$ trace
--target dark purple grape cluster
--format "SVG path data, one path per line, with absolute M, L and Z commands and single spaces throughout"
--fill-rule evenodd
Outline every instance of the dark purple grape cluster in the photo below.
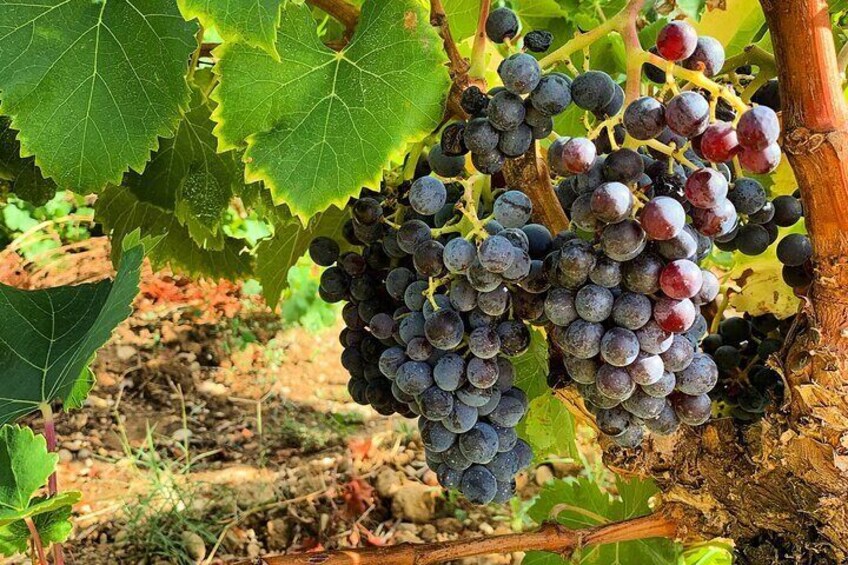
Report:
M 719 381 L 711 395 L 719 413 L 731 416 L 740 421 L 751 421 L 760 418 L 770 404 L 779 403 L 783 396 L 785 384 L 779 374 L 766 364 L 770 357 L 780 351 L 788 337 L 794 318 L 779 320 L 772 314 L 754 316 L 746 315 L 723 319 L 718 326 L 716 333 L 709 334 L 702 342 L 702 349 L 714 357 L 719 370 Z
M 454 121 L 443 130 L 438 153 L 459 159 L 470 152 L 472 164 L 481 173 L 494 174 L 502 169 L 507 159 L 517 158 L 525 154 L 535 141 L 547 138 L 553 132 L 553 118 L 568 108 L 572 101 L 571 79 L 565 74 L 555 72 L 543 75 L 536 59 L 527 52 L 517 52 L 502 61 L 498 69 L 502 85 L 485 92 L 474 86 L 465 90 L 461 99 L 461 107 L 471 117 L 466 121 Z M 513 38 L 518 34 L 518 19 L 512 10 L 500 7 L 489 14 L 486 27 L 488 37 L 497 44 Z M 548 50 L 553 36 L 544 30 L 534 30 L 524 37 L 524 49 L 535 52 Z M 624 100 L 621 91 L 619 105 Z M 610 87 L 616 89 L 611 81 Z
M 485 209 L 477 210 L 460 186 L 427 174 L 383 196 L 368 193 L 353 204 L 353 216 L 343 231 L 350 244 L 365 247 L 361 253 L 341 253 L 333 240 L 322 237 L 314 239 L 309 249 L 314 262 L 327 267 L 321 278 L 320 293 L 329 302 L 345 301 L 342 363 L 350 372 L 349 390 L 356 403 L 372 405 L 381 414 L 399 413 L 408 417 L 419 416 L 419 427 L 428 463 L 443 486 L 459 490 L 474 503 L 503 502 L 514 493 L 514 475 L 532 461 L 532 449 L 517 436 L 515 428 L 526 412 L 529 403 L 523 391 L 514 386 L 515 372 L 509 358 L 524 353 L 530 345 L 530 332 L 523 320 L 537 317 L 540 304 L 533 281 L 553 241 L 545 227 L 529 222 L 533 206 L 526 195 L 518 191 L 504 191 Z

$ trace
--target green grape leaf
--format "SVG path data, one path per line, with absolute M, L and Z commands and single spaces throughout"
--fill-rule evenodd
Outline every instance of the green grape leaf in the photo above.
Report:
M 7 525 L 70 505 L 76 502 L 80 496 L 78 492 L 65 492 L 49 498 L 35 497 L 36 493 L 46 484 L 48 477 L 54 472 L 58 459 L 58 455 L 48 452 L 45 438 L 40 435 L 35 435 L 31 429 L 15 425 L 4 425 L 0 430 L 0 528 Z
M 37 515 L 32 518 L 34 524 L 39 534 L 41 541 L 45 548 L 54 543 L 60 543 L 66 540 L 72 531 L 72 524 L 70 520 L 73 503 L 69 500 L 67 504 L 55 509 Z M 12 556 L 26 552 L 30 536 L 29 528 L 23 520 L 19 520 L 0 527 L 0 555 Z M 77 500 L 80 493 L 75 493 Z
M 524 32 L 530 31 L 537 28 L 546 29 L 550 19 L 568 17 L 569 13 L 555 0 L 514 0 L 513 4 L 513 8 L 524 25 Z
M 715 9 L 704 12 L 699 22 L 693 22 L 699 35 L 706 35 L 714 37 L 724 46 L 727 57 L 733 56 L 741 52 L 758 34 L 765 24 L 765 18 L 758 0 L 737 0 L 727 3 L 726 9 Z
M 205 28 L 215 28 L 224 40 L 233 42 L 240 41 L 265 50 L 273 57 L 278 58 L 276 47 L 277 27 L 280 21 L 280 0 L 178 0 L 178 5 L 186 20 L 197 18 Z
M 326 236 L 337 240 L 341 239 L 341 230 L 350 214 L 332 206 L 323 212 L 315 216 L 305 228 L 293 218 L 281 223 L 277 228 L 273 237 L 262 242 L 257 248 L 256 273 L 263 288 L 263 294 L 269 306 L 275 308 L 283 291 L 289 284 L 287 275 L 289 271 L 306 252 L 312 239 L 319 236 Z
M 676 5 L 679 10 L 688 17 L 696 21 L 700 21 L 702 15 L 706 7 L 706 0 L 676 0 Z
M 283 11 L 278 37 L 279 63 L 266 52 L 241 43 L 225 44 L 217 51 L 219 61 L 215 69 L 221 80 L 212 97 L 220 103 L 213 113 L 220 149 L 234 148 L 246 142 L 246 177 L 249 182 L 263 181 L 277 204 L 285 203 L 303 223 L 333 203 L 340 208 L 364 186 L 378 188 L 384 164 L 400 160 L 408 144 L 425 138 L 440 122 L 449 82 L 441 40 L 416 0 L 368 1 L 364 4 L 358 27 L 349 45 L 337 53 L 324 46 L 316 34 L 316 25 L 308 7 L 289 5 Z
M 560 136 L 566 136 L 570 137 L 585 136 L 587 132 L 583 120 L 585 112 L 575 104 L 571 104 L 566 110 L 554 118 L 554 130 Z
M 45 205 L 55 194 L 58 189 L 52 180 L 44 178 L 33 157 L 20 158 L 20 145 L 16 138 L 16 132 L 11 128 L 7 119 L 0 119 L 0 178 L 7 180 L 12 182 L 12 191 L 20 198 L 36 206 Z
M 650 498 L 659 492 L 652 481 L 635 478 L 628 480 L 616 476 L 616 496 L 612 497 L 595 482 L 584 477 L 553 480 L 544 485 L 535 502 L 528 511 L 528 516 L 538 523 L 553 519 L 571 529 L 587 528 L 649 514 L 651 510 L 649 503 Z M 681 552 L 680 546 L 667 539 L 651 538 L 639 540 L 587 547 L 577 551 L 573 560 L 566 560 L 556 555 L 542 552 L 529 552 L 525 561 L 536 565 L 595 564 L 642 565 L 648 563 L 655 565 L 678 565 Z
M 521 388 L 531 400 L 538 397 L 549 393 L 549 388 L 547 383 L 549 351 L 546 333 L 538 328 L 530 328 L 530 334 L 531 338 L 530 345 L 527 351 L 510 359 L 515 369 L 516 376 L 515 385 Z
M 34 155 L 41 170 L 61 187 L 83 193 L 101 190 L 107 183 L 119 183 L 126 168 L 142 171 L 160 136 L 172 135 L 190 95 L 184 75 L 196 43 L 194 36 L 197 25 L 183 21 L 174 3 L 164 0 L 114 0 L 95 2 L 87 0 L 49 0 L 34 3 L 26 0 L 0 0 L 0 90 L 3 94 L 0 112 L 11 117 L 12 127 L 19 131 L 22 157 Z
M 578 458 L 576 442 L 574 418 L 561 401 L 551 393 L 533 399 L 530 403 L 527 414 L 517 428 L 518 435 L 533 448 L 534 455 L 537 460 L 543 460 L 549 456 Z
M 207 249 L 197 244 L 189 234 L 189 230 L 180 223 L 173 210 L 145 200 L 143 195 L 137 194 L 127 187 L 111 186 L 99 196 L 95 206 L 95 218 L 103 224 L 105 231 L 111 232 L 113 240 L 119 240 L 125 235 L 137 229 L 145 237 L 160 237 L 158 243 L 147 253 L 155 269 L 168 264 L 173 270 L 195 276 L 208 276 L 214 278 L 225 278 L 233 280 L 249 275 L 252 271 L 252 260 L 249 254 L 243 252 L 244 245 L 242 241 L 232 238 L 225 238 L 220 249 Z M 112 248 L 113 261 L 118 261 L 121 256 L 120 249 Z
M 123 184 L 134 193 L 155 204 L 174 210 L 178 219 L 198 245 L 218 250 L 223 248 L 224 240 L 219 230 L 221 221 L 232 197 L 242 184 L 243 173 L 239 158 L 234 151 L 217 153 L 217 141 L 213 133 L 214 123 L 210 118 L 214 104 L 203 94 L 214 78 L 210 70 L 196 72 L 190 108 L 179 125 L 174 138 L 161 139 L 159 147 L 142 173 L 127 173 Z
M 114 328 L 131 314 L 133 298 L 137 294 L 144 249 L 141 244 L 124 250 L 115 279 L 96 283 L 52 288 L 32 291 L 22 290 L 0 284 L 0 317 L 4 322 L 0 327 L 0 364 L 3 368 L 0 378 L 0 424 L 12 421 L 54 400 L 78 399 L 79 386 L 77 381 L 93 355 L 109 338 Z
M 776 170 L 767 175 L 750 175 L 762 184 L 772 198 L 783 195 L 792 195 L 798 188 L 798 184 L 788 160 L 784 154 Z

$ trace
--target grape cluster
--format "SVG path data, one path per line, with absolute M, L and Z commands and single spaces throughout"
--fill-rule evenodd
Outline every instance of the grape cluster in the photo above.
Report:
M 562 178 L 556 190 L 571 223 L 583 238 L 570 240 L 549 263 L 548 276 L 552 285 L 545 302 L 547 318 L 555 325 L 550 338 L 563 351 L 563 366 L 597 416 L 598 427 L 620 445 L 630 447 L 641 443 L 644 428 L 658 434 L 672 433 L 680 424 L 701 425 L 711 414 L 710 393 L 719 380 L 719 367 L 710 354 L 697 348 L 708 327 L 698 308 L 714 300 L 720 290 L 717 278 L 699 265 L 714 246 L 758 256 L 778 239 L 778 227 L 796 223 L 796 201 L 781 197 L 771 202 L 764 187 L 754 179 L 742 177 L 728 164 L 736 158 L 743 170 L 761 175 L 775 169 L 780 159 L 778 118 L 772 110 L 761 105 L 749 109 L 736 118 L 735 110 L 704 92 L 691 90 L 660 97 L 642 96 L 623 108 L 623 102 L 601 126 L 598 138 L 558 138 L 548 149 L 548 163 L 554 174 Z M 676 21 L 662 29 L 652 51 L 668 61 L 712 76 L 724 63 L 724 50 L 714 38 L 700 37 L 687 23 Z M 571 97 L 580 108 L 592 112 L 614 100 L 616 85 L 607 74 L 591 70 L 574 78 Z M 779 253 L 793 263 L 804 263 L 810 256 L 800 236 L 790 235 L 780 242 Z M 645 70 L 650 79 L 666 84 L 665 70 L 649 65 Z
M 528 408 L 527 396 L 514 385 L 515 373 L 508 357 L 522 354 L 529 347 L 530 333 L 523 320 L 534 301 L 522 286 L 530 284 L 553 240 L 545 227 L 528 223 L 533 208 L 528 196 L 518 191 L 506 191 L 493 200 L 489 209 L 476 210 L 477 202 L 460 186 L 427 174 L 403 185 L 383 199 L 372 193 L 357 200 L 345 232 L 349 243 L 366 246 L 362 253 L 341 253 L 333 240 L 321 236 L 312 241 L 309 252 L 316 263 L 328 267 L 321 276 L 320 293 L 329 302 L 345 301 L 342 363 L 350 372 L 349 390 L 356 403 L 371 404 L 381 414 L 399 413 L 410 418 L 417 416 L 427 461 L 444 487 L 459 489 L 471 502 L 503 502 L 513 495 L 515 474 L 533 460 L 529 446 L 517 436 L 515 428 Z
M 790 330 L 794 318 L 779 320 L 771 314 L 752 316 L 746 315 L 737 317 L 730 317 L 721 321 L 716 332 L 708 335 L 702 342 L 702 349 L 713 356 L 719 369 L 719 382 L 711 394 L 720 412 L 725 413 L 741 421 L 751 421 L 761 416 L 769 404 L 782 398 L 784 387 L 783 381 L 778 373 L 767 365 L 768 358 L 781 350 Z
M 438 154 L 460 158 L 469 153 L 474 167 L 481 173 L 494 174 L 502 169 L 507 159 L 517 158 L 526 153 L 535 140 L 545 139 L 553 132 L 553 118 L 568 108 L 572 101 L 571 79 L 567 75 L 555 72 L 543 75 L 536 59 L 527 52 L 519 52 L 511 55 L 501 62 L 497 72 L 503 84 L 485 93 L 475 86 L 465 89 L 461 99 L 461 107 L 471 118 L 448 124 L 443 130 Z M 516 15 L 507 8 L 499 8 L 490 13 L 486 25 L 487 36 L 498 44 L 517 36 L 519 25 Z M 551 45 L 552 35 L 545 30 L 534 30 L 523 37 L 524 49 L 543 53 Z M 623 102 L 623 90 L 619 98 Z

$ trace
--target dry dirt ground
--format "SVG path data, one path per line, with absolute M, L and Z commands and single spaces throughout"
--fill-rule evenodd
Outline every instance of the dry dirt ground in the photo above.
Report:
M 195 283 L 147 270 L 134 314 L 99 354 L 93 367 L 97 382 L 84 410 L 59 415 L 60 459 L 59 488 L 81 490 L 83 500 L 75 507 L 74 532 L 66 548 L 67 562 L 87 565 L 112 564 L 221 563 L 268 553 L 403 542 L 429 542 L 510 532 L 528 526 L 519 501 L 500 507 L 476 508 L 438 486 L 433 473 L 426 468 L 415 424 L 400 417 L 385 418 L 352 402 L 346 390 L 346 374 L 339 361 L 338 327 L 312 334 L 297 326 L 286 327 L 258 298 L 242 296 L 240 287 L 224 284 Z M 559 461 L 530 469 L 519 477 L 519 494 L 525 503 L 548 478 L 578 473 L 578 466 Z M 471 560 L 467 563 L 520 563 L 521 554 Z M 39 431 L 39 419 L 29 422 Z

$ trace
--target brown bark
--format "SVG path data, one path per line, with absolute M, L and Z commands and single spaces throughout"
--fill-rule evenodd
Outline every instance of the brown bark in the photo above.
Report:
M 670 511 L 665 514 L 657 514 L 587 529 L 570 530 L 554 524 L 545 524 L 536 531 L 485 538 L 478 538 L 438 543 L 413 545 L 405 544 L 393 546 L 352 549 L 329 552 L 274 556 L 267 556 L 257 561 L 242 564 L 267 565 L 362 565 L 374 563 L 381 565 L 432 565 L 465 558 L 497 553 L 537 550 L 567 554 L 580 547 L 596 544 L 604 544 L 656 537 L 675 538 L 680 533 L 677 525 L 682 522 L 671 515 Z
M 525 154 L 519 158 L 507 160 L 503 170 L 503 174 L 508 188 L 520 189 L 528 195 L 533 203 L 533 220 L 544 225 L 555 235 L 568 227 L 569 223 L 567 218 L 553 189 L 547 165 L 540 153 L 538 146 L 535 142 L 532 148 Z
M 787 382 L 787 402 L 757 423 L 743 427 L 728 419 L 714 422 L 700 429 L 684 431 L 672 438 L 649 440 L 641 451 L 627 453 L 607 445 L 606 459 L 616 470 L 656 477 L 668 500 L 701 510 L 701 518 L 693 526 L 705 537 L 718 535 L 736 538 L 743 547 L 749 538 L 767 539 L 804 563 L 844 563 L 848 557 L 848 267 L 848 118 L 825 0 L 761 0 L 773 41 L 782 97 L 783 146 L 802 192 L 807 226 L 813 241 L 816 279 L 799 321 L 797 337 L 791 341 L 779 363 Z M 753 563 L 778 563 L 778 558 L 771 553 Z

